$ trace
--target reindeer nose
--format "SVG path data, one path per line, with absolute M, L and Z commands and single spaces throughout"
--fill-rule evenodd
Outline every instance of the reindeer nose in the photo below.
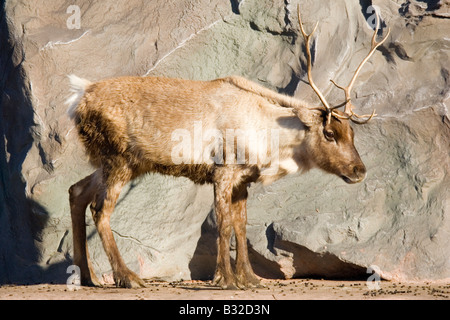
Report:
M 358 176 L 362 176 L 361 175 L 365 176 L 366 172 L 366 169 L 364 165 L 362 164 L 360 165 L 355 165 L 353 169 L 354 174 Z
M 366 176 L 366 168 L 363 163 L 356 165 L 353 167 L 353 171 L 355 178 L 355 182 L 359 182 L 364 180 Z
M 350 170 L 348 175 L 341 175 L 341 178 L 347 183 L 351 184 L 358 183 L 364 180 L 366 176 L 366 169 L 363 163 L 355 165 L 354 164 L 353 168 L 349 168 Z

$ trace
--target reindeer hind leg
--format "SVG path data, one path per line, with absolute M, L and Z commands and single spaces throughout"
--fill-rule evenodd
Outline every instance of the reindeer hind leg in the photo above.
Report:
M 97 171 L 71 186 L 69 190 L 69 196 L 73 235 L 73 248 L 74 252 L 73 259 L 73 263 L 80 268 L 81 285 L 92 286 L 100 286 L 100 282 L 96 276 L 90 260 L 87 244 L 86 231 L 85 216 L 87 207 L 93 200 L 98 184 L 98 171 Z
M 144 281 L 127 267 L 121 256 L 114 238 L 110 225 L 110 218 L 112 214 L 118 198 L 123 187 L 131 178 L 131 171 L 123 166 L 122 168 L 103 173 L 103 181 L 101 188 L 98 189 L 91 206 L 92 215 L 99 235 L 102 241 L 103 246 L 113 270 L 113 276 L 117 287 L 133 288 L 145 287 Z

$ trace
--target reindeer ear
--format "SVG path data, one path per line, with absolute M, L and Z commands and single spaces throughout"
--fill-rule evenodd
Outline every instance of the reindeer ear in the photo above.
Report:
M 320 118 L 322 111 L 317 109 L 312 109 L 305 107 L 301 108 L 293 108 L 293 113 L 299 118 L 302 123 L 308 127 L 312 127 L 313 125 L 321 122 Z

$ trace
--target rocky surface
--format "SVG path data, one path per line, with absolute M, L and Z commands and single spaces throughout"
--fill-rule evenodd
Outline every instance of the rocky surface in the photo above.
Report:
M 68 94 L 68 74 L 73 73 L 93 81 L 120 75 L 158 75 L 206 80 L 233 74 L 242 75 L 275 90 L 318 104 L 317 99 L 305 80 L 305 60 L 296 16 L 297 4 L 301 4 L 305 26 L 310 31 L 319 20 L 314 46 L 314 79 L 333 105 L 340 103 L 344 95 L 330 84 L 330 78 L 345 84 L 369 49 L 373 16 L 370 5 L 376 5 L 381 9 L 383 30 L 392 29 L 389 38 L 363 69 L 356 85 L 354 103 L 361 113 L 369 113 L 375 107 L 379 116 L 365 126 L 355 126 L 356 145 L 368 169 L 368 176 L 363 183 L 350 186 L 336 178 L 317 171 L 285 178 L 267 187 L 254 186 L 250 189 L 248 239 L 255 272 L 264 277 L 288 278 L 312 276 L 338 278 L 367 277 L 366 268 L 374 264 L 384 278 L 398 280 L 440 280 L 450 278 L 450 156 L 450 124 L 448 116 L 450 82 L 449 59 L 450 5 L 448 1 L 374 1 L 217 0 L 137 1 L 78 1 L 79 18 L 71 0 L 60 0 L 43 3 L 20 0 L 6 0 L 0 16 L 0 87 L 1 91 L 0 150 L 0 283 L 30 283 L 44 281 L 65 282 L 72 252 L 72 238 L 67 189 L 91 171 L 66 112 L 65 100 Z M 127 264 L 144 278 L 160 277 L 169 280 L 211 278 L 215 263 L 215 228 L 211 186 L 196 186 L 186 179 L 149 175 L 132 182 L 123 192 L 111 222 L 118 245 Z M 87 214 L 89 246 L 97 273 L 108 282 L 111 271 L 91 219 Z
M 163 300 L 171 300 L 171 306 L 164 309 L 168 316 L 179 314 L 180 307 L 186 307 L 186 302 L 178 302 L 180 306 L 172 300 L 202 300 L 202 306 L 210 305 L 212 300 L 223 300 L 224 304 L 241 303 L 250 304 L 248 300 L 264 300 L 264 305 L 270 304 L 270 314 L 282 315 L 282 312 L 287 312 L 286 317 L 290 316 L 293 309 L 298 307 L 299 302 L 295 301 L 295 305 L 290 306 L 270 303 L 270 300 L 450 300 L 450 285 L 446 283 L 407 283 L 380 281 L 376 287 L 375 283 L 363 281 L 302 279 L 286 280 L 266 280 L 262 280 L 264 287 L 245 291 L 239 290 L 222 290 L 212 285 L 210 281 L 189 280 L 168 282 L 158 281 L 147 281 L 147 288 L 133 289 L 121 289 L 108 285 L 101 288 L 83 287 L 69 287 L 65 284 L 6 285 L 0 286 L 0 300 L 150 300 L 154 301 Z M 106 309 L 98 309 L 103 315 Z M 109 308 L 112 314 L 116 309 Z M 246 300 L 246 302 L 235 302 L 240 300 Z M 161 302 L 155 302 L 159 307 Z M 217 302 L 214 306 L 219 307 Z

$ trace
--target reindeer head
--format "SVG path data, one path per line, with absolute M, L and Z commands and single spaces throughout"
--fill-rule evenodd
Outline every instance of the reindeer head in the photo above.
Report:
M 370 51 L 360 64 L 354 74 L 348 86 L 344 87 L 338 85 L 332 80 L 333 84 L 344 91 L 345 95 L 345 101 L 340 105 L 333 107 L 330 106 L 321 92 L 314 83 L 311 72 L 312 60 L 311 62 L 310 40 L 318 25 L 318 22 L 313 30 L 309 35 L 305 32 L 301 18 L 300 9 L 298 6 L 298 17 L 301 31 L 305 41 L 307 60 L 307 72 L 309 83 L 312 88 L 322 102 L 323 107 L 314 108 L 307 112 L 295 112 L 300 119 L 308 128 L 308 133 L 305 138 L 303 148 L 307 148 L 306 153 L 312 155 L 309 157 L 310 167 L 315 166 L 327 172 L 335 174 L 342 178 L 346 183 L 355 183 L 360 182 L 366 177 L 366 169 L 354 145 L 354 135 L 353 130 L 350 125 L 350 121 L 359 124 L 364 124 L 371 120 L 376 115 L 374 110 L 371 115 L 365 115 L 361 116 L 354 113 L 351 101 L 351 90 L 362 67 L 369 59 L 378 47 L 387 39 L 389 32 L 380 42 L 376 42 L 376 38 L 379 26 L 379 19 L 377 15 L 377 24 L 372 39 Z M 344 113 L 336 109 L 345 106 Z
M 308 112 L 303 111 L 295 112 L 307 129 L 299 154 L 301 156 L 308 155 L 300 160 L 306 168 L 316 167 L 329 173 L 334 174 L 342 178 L 346 183 L 354 183 L 361 182 L 365 177 L 366 173 L 366 169 L 354 145 L 354 133 L 348 119 L 340 118 L 345 117 L 344 113 L 337 110 L 330 115 L 324 110 L 312 109 Z

